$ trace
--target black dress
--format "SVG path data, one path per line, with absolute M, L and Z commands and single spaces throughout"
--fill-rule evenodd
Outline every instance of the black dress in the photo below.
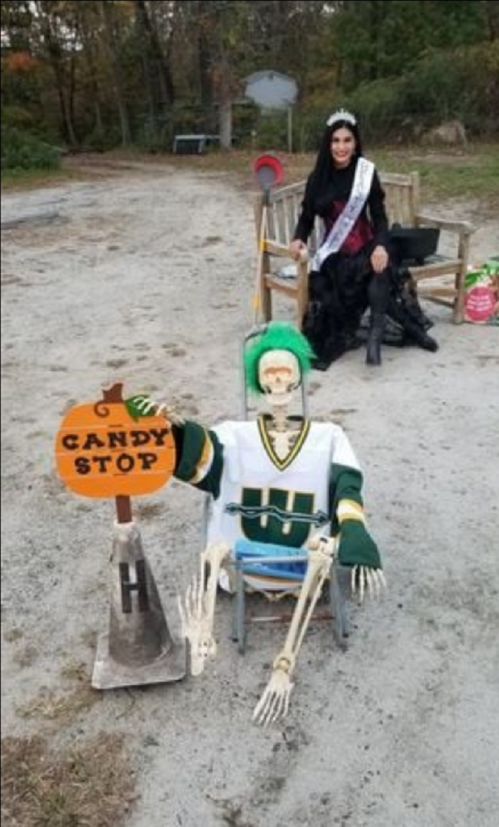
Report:
M 303 324 L 303 332 L 309 340 L 320 363 L 327 365 L 349 350 L 360 345 L 364 337 L 361 321 L 368 307 L 373 311 L 373 290 L 379 277 L 373 271 L 370 260 L 373 249 L 378 245 L 384 246 L 390 256 L 386 275 L 388 295 L 383 299 L 383 311 L 386 315 L 384 342 L 397 345 L 416 344 L 431 350 L 437 350 L 437 343 L 426 334 L 432 324 L 422 311 L 417 298 L 416 287 L 407 269 L 397 260 L 391 243 L 384 201 L 385 197 L 377 172 L 374 172 L 369 195 L 354 226 L 339 251 L 327 257 L 318 271 L 312 270 L 309 283 L 309 301 Z M 295 237 L 306 243 L 312 231 L 317 214 L 324 220 L 326 234 L 343 210 L 348 201 L 353 184 L 357 158 L 347 168 L 335 170 L 327 189 L 317 194 L 312 174 L 308 180 Z

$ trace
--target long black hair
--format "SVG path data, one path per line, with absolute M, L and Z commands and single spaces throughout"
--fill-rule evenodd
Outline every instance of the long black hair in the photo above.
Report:
M 330 189 L 333 176 L 336 169 L 332 158 L 331 147 L 332 137 L 335 132 L 341 128 L 345 128 L 354 136 L 355 142 L 355 148 L 353 158 L 355 162 L 362 154 L 362 146 L 357 122 L 352 123 L 350 115 L 349 120 L 341 118 L 335 119 L 333 124 L 326 126 L 321 141 L 314 168 L 309 179 L 309 184 L 313 200 L 320 199 L 322 195 Z

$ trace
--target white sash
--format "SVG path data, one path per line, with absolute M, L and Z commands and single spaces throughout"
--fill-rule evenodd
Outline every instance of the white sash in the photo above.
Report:
M 318 271 L 326 258 L 339 250 L 353 227 L 369 195 L 374 171 L 374 163 L 360 156 L 357 165 L 352 188 L 348 202 L 326 237 L 322 239 L 321 244 L 312 260 L 312 269 Z

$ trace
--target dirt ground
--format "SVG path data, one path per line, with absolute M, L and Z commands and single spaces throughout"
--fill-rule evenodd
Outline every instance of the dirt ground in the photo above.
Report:
M 366 473 L 365 495 L 371 530 L 382 550 L 390 590 L 383 600 L 360 607 L 349 601 L 352 635 L 347 653 L 337 650 L 327 623 L 312 626 L 300 657 L 290 711 L 283 723 L 262 731 L 250 719 L 285 635 L 284 626 L 252 626 L 244 658 L 230 640 L 230 599 L 221 598 L 217 610 L 218 657 L 201 678 L 152 687 L 101 693 L 89 689 L 97 635 L 108 626 L 108 565 L 114 516 L 113 501 L 78 498 L 62 486 L 54 469 L 54 439 L 64 413 L 71 405 L 100 399 L 101 389 L 123 380 L 126 396 L 143 390 L 207 424 L 239 416 L 241 398 L 239 360 L 242 337 L 251 325 L 255 259 L 250 193 L 219 173 L 201 174 L 157 164 L 130 164 L 127 168 L 51 188 L 2 195 L 2 221 L 28 220 L 2 233 L 2 408 L 3 480 L 2 681 L 3 735 L 23 739 L 39 734 L 57 755 L 113 734 L 123 738 L 122 766 L 135 790 L 123 823 L 128 827 L 365 827 L 494 827 L 499 809 L 498 627 L 499 619 L 498 529 L 499 329 L 451 323 L 449 310 L 428 305 L 440 351 L 385 349 L 382 369 L 367 369 L 361 350 L 350 353 L 324 374 L 312 373 L 310 388 L 312 416 L 344 425 Z M 134 500 L 134 512 L 173 637 L 179 628 L 175 594 L 185 590 L 201 549 L 201 499 L 198 493 L 174 481 L 154 495 Z M 499 251 L 499 221 L 475 209 L 479 228 L 472 243 L 472 260 L 479 262 Z M 477 204 L 438 204 L 441 214 L 469 218 Z M 46 819 L 48 827 L 114 824 L 102 816 L 93 822 Z M 276 308 L 283 319 L 292 317 L 285 303 Z

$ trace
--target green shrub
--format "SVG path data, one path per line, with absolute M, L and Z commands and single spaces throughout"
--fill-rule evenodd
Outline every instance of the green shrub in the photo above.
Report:
M 12 127 L 2 125 L 1 132 L 1 170 L 16 170 L 55 169 L 60 166 L 60 150 L 29 134 Z
M 295 119 L 295 147 L 300 151 L 315 151 L 328 114 L 335 108 L 343 106 L 359 115 L 362 136 L 368 146 L 372 142 L 396 143 L 416 140 L 427 130 L 449 120 L 459 119 L 470 137 L 491 138 L 499 133 L 499 40 L 445 51 L 441 50 L 430 51 L 412 66 L 410 71 L 397 77 L 385 78 L 360 84 L 346 95 L 339 90 L 334 92 L 334 105 L 321 99 L 307 100 Z
M 121 138 L 118 127 L 104 128 L 96 128 L 92 132 L 84 137 L 81 143 L 84 148 L 96 152 L 106 152 L 120 145 L 121 141 Z
M 286 110 L 264 113 L 260 114 L 253 138 L 254 148 L 261 150 L 277 150 L 286 151 L 288 146 L 288 127 L 287 114 Z

